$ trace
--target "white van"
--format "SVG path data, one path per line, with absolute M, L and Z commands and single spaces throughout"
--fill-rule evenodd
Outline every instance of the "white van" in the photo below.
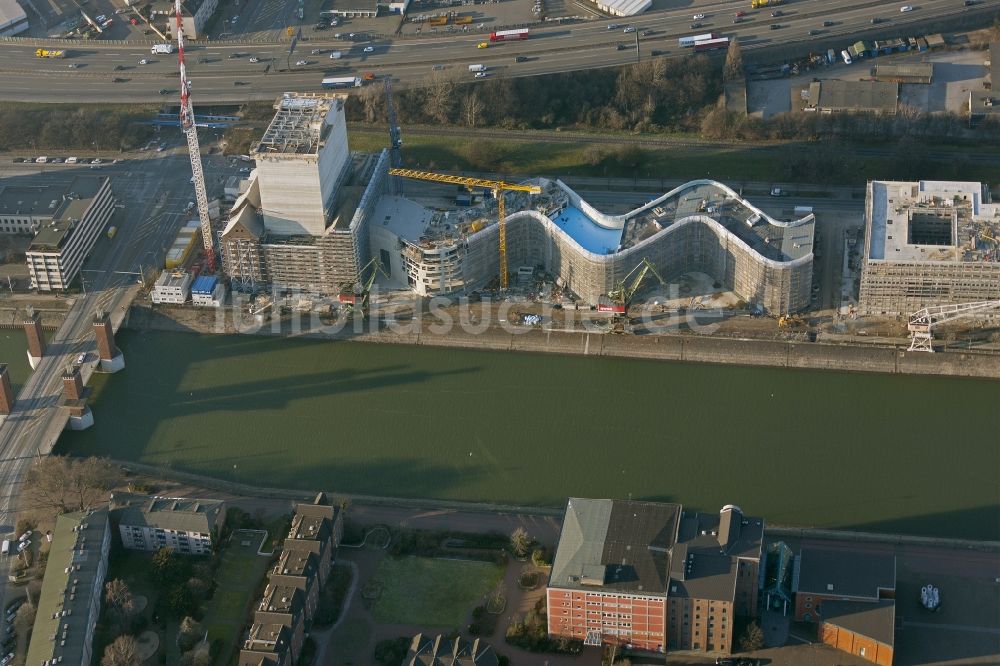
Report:
M 10 549 L 11 541 L 8 539 L 4 539 L 0 548 L 0 554 L 5 555 L 10 555 Z
M 849 65 L 852 64 L 852 59 L 850 55 L 847 50 L 842 50 L 841 52 L 841 56 L 845 64 Z
M 482 64 L 473 64 L 468 66 L 469 72 L 485 72 L 488 68 Z
M 66 158 L 65 163 L 66 164 L 76 164 L 78 160 L 78 158 L 74 156 L 75 157 L 70 157 Z

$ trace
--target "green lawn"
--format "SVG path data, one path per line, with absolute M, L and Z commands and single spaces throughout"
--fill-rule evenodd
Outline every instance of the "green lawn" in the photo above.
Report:
M 503 572 L 499 566 L 490 563 L 410 557 L 396 558 L 387 556 L 380 564 L 374 576 L 382 585 L 381 595 L 373 606 L 373 616 L 379 623 L 398 624 L 417 624 L 429 627 L 456 628 L 464 623 L 468 614 L 500 580 Z
M 237 637 L 238 630 L 249 620 L 248 609 L 254 594 L 267 569 L 270 558 L 256 555 L 260 537 L 251 540 L 251 546 L 240 546 L 241 540 L 235 537 L 224 548 L 217 575 L 217 586 L 214 594 L 205 607 L 204 622 L 209 634 L 209 641 L 220 640 L 226 645 L 217 663 L 229 663 L 224 659 L 232 648 Z

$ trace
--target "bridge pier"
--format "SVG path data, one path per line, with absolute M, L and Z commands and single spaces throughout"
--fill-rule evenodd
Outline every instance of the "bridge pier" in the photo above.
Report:
M 99 313 L 94 317 L 93 324 L 101 371 L 109 373 L 115 373 L 125 368 L 125 362 L 123 354 L 117 347 L 114 338 L 114 332 L 110 318 L 106 313 Z
M 94 424 L 93 413 L 86 402 L 91 390 L 83 385 L 83 381 L 78 367 L 72 366 L 64 371 L 62 375 L 64 389 L 61 405 L 66 408 L 69 414 L 68 426 L 73 430 L 82 430 L 88 428 Z
M 45 339 L 43 335 L 39 314 L 33 312 L 29 312 L 28 316 L 23 320 L 23 324 L 28 344 L 27 354 L 30 367 L 34 370 L 40 361 L 45 349 Z

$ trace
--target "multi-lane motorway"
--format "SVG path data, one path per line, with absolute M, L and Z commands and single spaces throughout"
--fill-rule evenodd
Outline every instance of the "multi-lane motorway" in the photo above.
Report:
M 628 34 L 604 21 L 535 28 L 529 40 L 477 48 L 484 36 L 455 34 L 377 41 L 314 38 L 311 42 L 300 42 L 290 55 L 287 43 L 229 45 L 200 44 L 192 47 L 187 60 L 194 98 L 200 103 L 269 99 L 286 90 L 319 90 L 322 76 L 372 73 L 389 76 L 403 84 L 417 84 L 438 71 L 472 79 L 467 65 L 479 63 L 489 66 L 492 76 L 522 76 L 624 64 L 651 57 L 654 50 L 668 57 L 686 54 L 676 40 L 692 33 L 691 7 L 614 21 L 638 29 Z M 962 0 L 925 0 L 911 12 L 899 12 L 900 3 L 842 0 L 833 10 L 825 0 L 800 0 L 781 5 L 782 16 L 773 18 L 770 9 L 747 9 L 749 1 L 700 3 L 697 10 L 705 16 L 696 32 L 738 37 L 745 52 L 797 43 L 846 47 L 859 33 L 875 30 L 888 35 L 922 34 L 940 29 L 940 21 L 969 16 L 987 26 L 1000 8 L 1000 0 L 986 0 L 967 8 Z M 71 46 L 67 60 L 40 60 L 33 55 L 37 44 L 0 44 L 0 67 L 5 99 L 49 102 L 158 101 L 177 94 L 176 56 L 150 55 L 148 45 L 89 43 Z M 309 53 L 316 48 L 341 51 L 345 56 L 339 60 Z M 732 23 L 738 10 L 747 12 L 741 23 Z M 635 47 L 635 34 L 652 33 L 639 37 L 638 54 Z

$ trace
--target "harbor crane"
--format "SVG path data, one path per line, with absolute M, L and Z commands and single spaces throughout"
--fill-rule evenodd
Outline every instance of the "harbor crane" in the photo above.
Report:
M 656 270 L 653 264 L 647 258 L 643 258 L 608 294 L 612 315 L 612 333 L 626 333 L 626 323 L 628 319 L 628 310 L 635 296 L 645 279 L 651 274 L 656 277 L 661 285 L 666 286 L 666 283 Z
M 210 274 L 215 272 L 215 255 L 205 182 L 200 153 L 200 147 L 194 115 L 184 56 L 184 41 L 181 0 L 175 0 L 176 33 L 178 48 L 178 57 L 180 76 L 180 125 L 186 137 L 192 171 L 194 188 L 202 235 L 205 259 L 205 271 Z
M 499 265 L 500 289 L 506 291 L 509 283 L 506 248 L 506 229 L 504 197 L 505 192 L 510 191 L 526 192 L 530 194 L 541 194 L 541 188 L 536 185 L 525 185 L 509 183 L 503 181 L 474 178 L 442 174 L 398 168 L 389 169 L 389 175 L 434 182 L 454 184 L 463 186 L 470 190 L 476 187 L 487 189 L 491 191 L 498 205 Z
M 942 305 L 926 307 L 910 315 L 908 325 L 911 341 L 908 351 L 914 351 L 933 352 L 933 329 L 941 324 L 965 317 L 979 314 L 995 308 L 1000 308 L 1000 300 L 993 300 L 956 304 Z
M 370 300 L 370 292 L 378 272 L 388 277 L 378 260 L 374 258 L 359 271 L 355 280 L 343 283 L 338 301 L 350 307 L 352 311 L 360 311 L 363 317 L 367 317 Z M 372 269 L 367 279 L 363 277 L 368 270 Z

